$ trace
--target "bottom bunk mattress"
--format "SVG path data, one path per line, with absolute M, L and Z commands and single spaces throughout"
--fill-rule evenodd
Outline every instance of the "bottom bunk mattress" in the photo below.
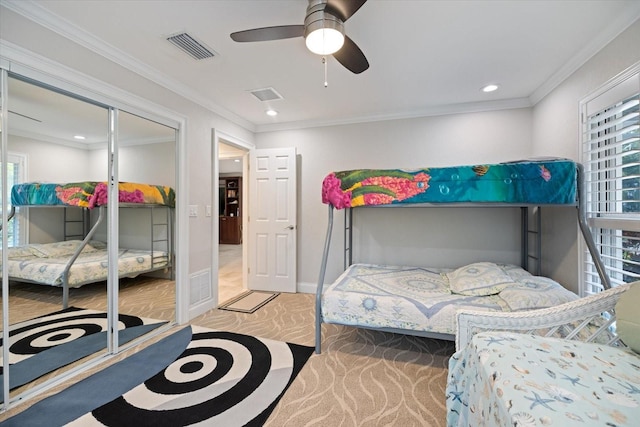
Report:
M 438 334 L 454 335 L 456 330 L 455 321 L 456 312 L 461 309 L 509 312 L 549 307 L 577 299 L 576 295 L 549 278 L 532 275 L 520 267 L 483 262 L 471 264 L 457 269 L 353 264 L 332 284 L 322 293 L 321 310 L 323 322 L 379 329 L 395 329 Z
M 68 262 L 82 242 L 78 240 L 71 240 L 62 242 L 43 244 L 34 244 L 17 247 L 9 248 L 7 268 L 10 279 L 54 286 L 63 286 L 63 275 Z M 84 248 L 69 270 L 68 286 L 74 288 L 87 284 L 106 280 L 108 272 L 107 251 L 106 243 L 98 241 L 91 241 Z M 120 277 L 133 277 L 142 273 L 162 269 L 170 265 L 168 253 L 161 251 L 149 251 L 133 249 L 120 249 L 118 253 L 118 269 Z

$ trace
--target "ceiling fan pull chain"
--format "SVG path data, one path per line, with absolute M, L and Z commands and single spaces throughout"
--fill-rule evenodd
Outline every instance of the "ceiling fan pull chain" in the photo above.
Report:
M 322 62 L 324 65 L 324 86 L 325 88 L 328 87 L 327 70 L 327 64 L 326 57 L 323 56 L 322 58 Z

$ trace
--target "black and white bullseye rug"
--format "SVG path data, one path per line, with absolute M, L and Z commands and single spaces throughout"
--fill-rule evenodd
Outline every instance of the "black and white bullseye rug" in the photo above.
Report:
M 106 348 L 107 314 L 100 311 L 72 307 L 67 309 L 12 325 L 9 331 L 9 362 L 11 366 L 10 388 L 14 389 L 52 371 Z M 159 320 L 121 314 L 119 314 L 119 343 L 125 343 L 167 323 Z M 0 365 L 2 364 L 2 356 L 4 343 L 0 337 Z M 0 381 L 3 373 L 0 366 Z
M 119 426 L 182 426 L 195 424 L 231 427 L 236 426 L 258 426 L 264 424 L 277 403 L 313 352 L 313 347 L 304 346 L 227 332 L 216 331 L 193 326 L 185 328 L 125 359 L 10 418 L 0 425 L 13 426 L 68 425 L 73 426 L 96 425 Z

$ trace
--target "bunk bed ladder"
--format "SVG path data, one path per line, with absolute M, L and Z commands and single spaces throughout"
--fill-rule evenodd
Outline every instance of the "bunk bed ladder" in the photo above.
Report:
M 344 219 L 345 223 L 344 230 L 344 267 L 345 271 L 352 263 L 353 259 L 352 243 L 353 245 L 353 208 L 345 208 L 345 215 Z
M 541 218 L 542 214 L 540 205 L 535 207 L 521 207 L 522 236 L 521 257 L 521 267 L 535 275 L 541 275 L 542 244 L 541 240 L 542 236 L 541 229 Z
M 162 261 L 163 255 L 156 255 L 155 251 L 162 251 L 166 253 L 169 258 L 169 264 L 173 265 L 172 255 L 171 222 L 171 213 L 169 208 L 163 207 L 151 207 L 150 215 L 151 217 L 151 262 L 152 268 Z M 164 217 L 156 221 L 156 216 L 153 214 L 159 209 L 163 210 L 165 213 Z M 173 279 L 173 269 L 171 269 L 171 274 Z
M 70 215 L 71 212 L 77 212 L 77 208 L 70 208 L 64 207 L 64 240 L 66 241 L 76 239 L 81 240 L 85 238 L 89 232 L 90 228 L 90 211 L 85 208 L 81 208 L 81 213 L 79 217 L 76 215 Z

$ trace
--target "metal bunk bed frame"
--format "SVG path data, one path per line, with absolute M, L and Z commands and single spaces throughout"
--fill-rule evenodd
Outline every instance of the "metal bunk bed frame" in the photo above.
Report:
M 539 275 L 541 260 L 541 209 L 545 204 L 487 203 L 424 203 L 404 206 L 394 205 L 372 206 L 381 208 L 410 207 L 521 207 L 521 265 L 524 269 L 529 270 L 529 261 L 534 260 L 536 264 L 534 273 Z M 561 205 L 575 207 L 580 230 L 605 290 L 611 288 L 611 283 L 606 271 L 587 222 L 584 180 L 584 168 L 580 163 L 576 163 L 576 179 L 577 185 L 576 202 L 572 205 Z M 321 306 L 324 283 L 333 227 L 334 206 L 328 204 L 328 223 L 316 293 L 316 319 L 315 352 L 319 354 L 321 350 L 321 333 L 322 317 Z M 345 208 L 344 240 L 344 270 L 352 264 L 353 254 L 353 208 Z M 414 335 L 437 338 L 450 338 L 440 334 L 428 333 L 414 333 Z M 530 208 L 535 209 L 535 229 L 531 228 Z M 535 252 L 531 254 L 529 234 L 534 236 L 535 242 Z M 398 330 L 384 329 L 390 332 L 408 332 Z M 546 206 L 558 206 L 553 203 Z
M 150 209 L 150 219 L 151 233 L 149 250 L 151 254 L 151 268 L 136 274 L 142 274 L 155 271 L 161 268 L 171 268 L 173 265 L 174 244 L 173 239 L 173 209 L 169 206 L 150 204 L 119 203 L 119 208 L 137 208 Z M 63 309 L 68 308 L 69 300 L 69 276 L 70 270 L 82 251 L 92 239 L 105 217 L 105 205 L 97 206 L 98 216 L 94 225 L 89 228 L 90 222 L 90 213 L 88 208 L 82 208 L 82 216 L 80 220 L 72 218 L 67 215 L 69 206 L 58 206 L 26 205 L 20 207 L 55 208 L 64 208 L 64 241 L 76 237 L 81 237 L 82 241 L 68 261 L 65 267 L 62 278 L 63 298 Z M 157 223 L 154 218 L 154 211 L 158 208 L 166 209 L 166 218 Z M 158 267 L 160 257 L 154 255 L 156 250 L 166 251 L 167 255 L 167 263 Z M 73 228 L 73 223 L 80 223 L 82 227 L 82 235 L 69 230 Z M 12 206 L 8 216 L 8 222 L 15 216 L 15 207 Z M 174 273 L 172 268 L 170 278 L 174 279 Z M 31 282 L 27 280 L 19 279 L 23 282 Z

